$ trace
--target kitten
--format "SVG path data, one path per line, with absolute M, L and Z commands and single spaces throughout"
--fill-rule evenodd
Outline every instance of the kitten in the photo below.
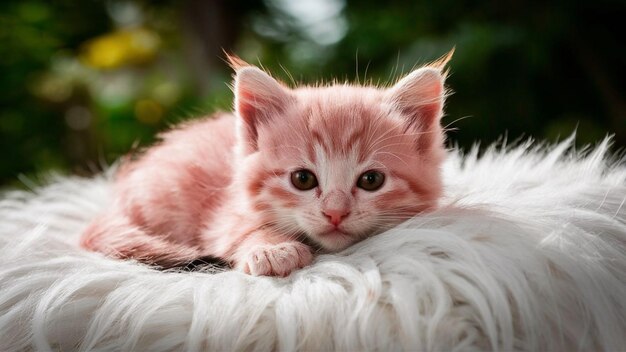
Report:
M 440 168 L 445 153 L 440 122 L 445 96 L 443 68 L 452 53 L 435 63 L 415 70 L 389 88 L 341 84 L 288 88 L 263 71 L 235 57 L 228 58 L 236 73 L 234 82 L 235 114 L 224 113 L 187 123 L 161 135 L 161 142 L 147 150 L 138 160 L 123 162 L 115 178 L 114 204 L 91 224 L 81 238 L 81 247 L 119 258 L 129 258 L 166 267 L 176 266 L 204 256 L 220 257 L 237 269 L 253 275 L 283 276 L 312 262 L 313 247 L 326 251 L 338 251 L 364 238 L 388 229 L 417 214 L 435 207 L 442 191 Z

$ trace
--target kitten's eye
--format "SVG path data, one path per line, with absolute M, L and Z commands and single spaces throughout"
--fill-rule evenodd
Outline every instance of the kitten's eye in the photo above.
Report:
M 357 182 L 358 187 L 368 191 L 374 191 L 379 189 L 383 185 L 385 178 L 384 174 L 377 171 L 371 170 L 367 171 L 360 176 Z
M 315 188 L 318 184 L 317 180 L 314 174 L 310 171 L 305 169 L 301 169 L 291 173 L 291 182 L 297 189 L 302 190 L 309 190 Z

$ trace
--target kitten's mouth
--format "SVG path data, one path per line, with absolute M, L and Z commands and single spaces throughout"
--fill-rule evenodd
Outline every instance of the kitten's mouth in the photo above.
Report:
M 356 242 L 357 239 L 352 235 L 344 231 L 335 229 L 322 234 L 318 237 L 318 241 L 328 252 L 333 253 L 344 249 Z
M 352 244 L 355 240 L 354 236 L 348 232 L 345 231 L 338 228 L 334 228 L 325 232 L 318 234 L 318 240 L 325 248 L 333 251 L 340 250 Z
M 330 230 L 322 233 L 319 235 L 322 237 L 348 237 L 351 235 L 350 234 L 337 228 L 334 228 Z

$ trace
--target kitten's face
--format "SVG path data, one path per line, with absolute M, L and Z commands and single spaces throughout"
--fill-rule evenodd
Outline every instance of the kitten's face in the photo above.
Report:
M 438 122 L 441 112 L 443 88 L 441 76 L 436 76 L 439 81 L 422 83 L 436 85 L 419 91 L 423 96 L 425 89 L 432 89 L 438 99 L 425 101 L 420 95 L 417 107 L 402 94 L 414 94 L 415 87 L 408 93 L 406 85 L 414 82 L 399 82 L 400 87 L 382 90 L 368 87 L 338 86 L 289 90 L 280 86 L 264 87 L 264 91 L 280 89 L 272 92 L 272 99 L 254 94 L 254 131 L 244 117 L 239 142 L 245 141 L 240 178 L 247 186 L 253 205 L 276 230 L 295 237 L 305 235 L 327 250 L 340 250 L 365 237 L 385 230 L 422 211 L 434 207 L 441 193 L 439 169 L 443 156 L 442 133 Z M 238 89 L 238 111 L 240 115 L 247 110 L 242 101 L 247 92 Z M 261 112 L 259 102 L 269 102 L 280 106 Z

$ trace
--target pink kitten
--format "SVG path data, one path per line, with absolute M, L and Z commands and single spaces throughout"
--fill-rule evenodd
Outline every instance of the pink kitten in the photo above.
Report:
M 364 238 L 383 231 L 421 212 L 435 207 L 442 190 L 440 167 L 444 154 L 442 129 L 439 124 L 445 97 L 443 68 L 450 54 L 437 63 L 415 70 L 390 88 L 338 84 L 291 89 L 278 82 L 263 71 L 236 58 L 229 58 L 235 71 L 235 114 L 224 114 L 187 123 L 162 135 L 160 143 L 148 149 L 138 160 L 124 162 L 116 177 L 114 205 L 92 223 L 81 238 L 81 246 L 119 258 L 130 258 L 167 267 L 178 265 L 205 256 L 221 257 L 237 269 L 253 275 L 287 275 L 294 270 L 310 264 L 314 246 L 324 251 L 338 251 Z

